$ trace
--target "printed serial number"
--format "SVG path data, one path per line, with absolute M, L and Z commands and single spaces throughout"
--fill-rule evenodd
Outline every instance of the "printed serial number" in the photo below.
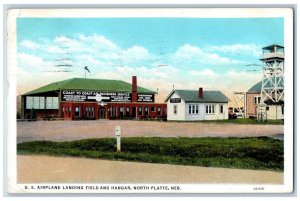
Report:
M 254 187 L 253 190 L 261 191 L 266 189 L 263 187 Z

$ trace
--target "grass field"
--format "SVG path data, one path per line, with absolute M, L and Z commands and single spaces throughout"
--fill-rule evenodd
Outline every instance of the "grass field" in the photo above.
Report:
M 153 163 L 174 164 L 199 166 L 210 167 L 224 167 L 231 168 L 254 169 L 283 171 L 283 141 L 266 137 L 250 138 L 197 138 L 160 138 L 156 137 L 152 138 L 135 137 L 133 138 L 122 138 L 122 152 L 116 152 L 116 140 L 112 138 L 93 139 L 89 139 L 67 142 L 38 141 L 21 143 L 17 145 L 18 154 L 42 154 L 58 156 L 70 156 L 116 160 L 133 161 Z

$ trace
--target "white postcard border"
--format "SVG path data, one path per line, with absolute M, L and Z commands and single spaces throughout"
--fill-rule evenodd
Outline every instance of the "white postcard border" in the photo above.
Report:
M 115 9 L 100 9 L 19 9 L 9 10 L 7 21 L 8 40 L 7 43 L 7 86 L 8 84 L 7 95 L 8 111 L 7 115 L 8 119 L 7 151 L 8 165 L 7 163 L 8 181 L 8 189 L 10 193 L 137 193 L 141 192 L 146 193 L 241 193 L 287 193 L 293 191 L 293 122 L 293 104 L 293 64 L 293 20 L 292 9 L 288 8 L 209 8 L 190 8 L 186 9 L 182 8 L 174 8 L 170 9 L 164 8 Z M 16 21 L 17 17 L 79 17 L 83 18 L 96 17 L 165 17 L 191 18 L 195 17 L 202 18 L 237 18 L 284 17 L 284 35 L 285 57 L 285 78 L 285 89 L 285 100 L 284 149 L 284 185 L 245 185 L 239 184 L 235 185 L 227 184 L 195 184 L 191 185 L 187 184 L 164 184 L 168 186 L 180 186 L 180 191 L 159 190 L 141 191 L 118 191 L 111 189 L 107 191 L 76 190 L 71 192 L 68 190 L 46 190 L 40 191 L 35 188 L 40 184 L 18 184 L 16 175 L 17 171 L 16 150 L 16 106 L 16 79 L 17 73 L 16 66 Z M 148 184 L 145 186 L 160 186 L 160 184 Z M 32 186 L 36 189 L 25 189 L 25 186 Z M 88 186 L 90 184 L 71 184 L 76 185 Z M 66 184 L 46 184 L 53 185 L 63 186 Z M 123 186 L 119 184 L 111 185 L 108 186 Z M 135 186 L 138 184 L 129 184 Z M 254 190 L 258 188 L 262 190 Z

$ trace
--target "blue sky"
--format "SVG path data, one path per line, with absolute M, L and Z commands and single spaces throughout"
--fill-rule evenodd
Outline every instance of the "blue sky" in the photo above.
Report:
M 248 64 L 259 64 L 262 47 L 272 44 L 284 45 L 283 18 L 237 18 L 233 19 L 227 18 L 214 19 L 202 18 L 17 18 L 18 82 L 18 91 L 22 93 L 43 84 L 68 78 L 84 76 L 83 67 L 87 65 L 92 72 L 86 76 L 91 78 L 114 79 L 121 79 L 130 82 L 131 75 L 137 75 L 139 84 L 152 89 L 159 88 L 163 96 L 169 92 L 174 84 L 176 88 L 182 88 L 197 89 L 200 85 L 208 89 L 218 89 L 227 92 L 231 91 L 246 90 L 261 79 L 261 71 L 249 71 L 254 69 L 261 70 L 257 67 L 249 67 Z M 56 72 L 63 70 L 56 65 L 68 64 L 72 67 L 63 68 L 72 72 Z

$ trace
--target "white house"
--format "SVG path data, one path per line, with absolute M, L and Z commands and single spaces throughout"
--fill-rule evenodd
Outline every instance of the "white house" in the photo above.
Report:
M 203 91 L 203 88 L 199 88 L 199 90 L 173 90 L 168 96 L 165 101 L 167 104 L 167 120 L 191 121 L 198 120 L 209 120 L 228 119 L 228 99 L 222 92 L 218 91 Z
M 265 101 L 265 102 L 260 104 L 256 107 L 257 113 L 258 114 L 261 112 L 263 112 L 265 116 L 266 119 L 273 120 L 280 120 L 284 119 L 284 102 L 282 101 L 275 103 L 269 100 L 270 101 Z

